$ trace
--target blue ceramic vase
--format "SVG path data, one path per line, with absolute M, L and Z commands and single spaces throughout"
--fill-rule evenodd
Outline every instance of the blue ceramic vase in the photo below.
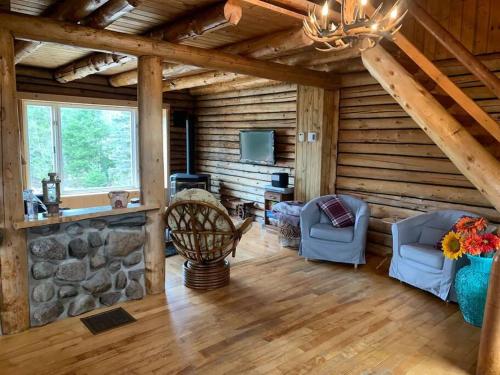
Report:
M 466 254 L 470 264 L 460 269 L 457 273 L 455 279 L 455 287 L 459 306 L 465 321 L 477 327 L 482 327 L 484 311 L 487 295 L 488 285 L 493 262 L 493 258 L 488 258 Z

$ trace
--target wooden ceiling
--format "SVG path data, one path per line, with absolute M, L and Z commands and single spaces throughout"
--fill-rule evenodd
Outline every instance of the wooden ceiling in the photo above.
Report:
M 237 26 L 222 29 L 185 42 L 184 44 L 204 48 L 214 48 L 292 28 L 301 24 L 299 19 L 267 10 L 253 4 L 242 2 L 242 18 Z M 157 26 L 189 14 L 195 10 L 221 1 L 219 0 L 146 0 L 128 14 L 120 18 L 106 29 L 131 34 L 140 34 Z M 87 55 L 90 51 L 49 43 L 48 42 L 21 62 L 25 65 L 53 69 L 65 65 L 70 62 Z M 11 5 L 11 11 L 34 15 L 39 15 L 56 0 L 35 1 L 31 0 L 12 0 Z M 99 74 L 110 75 L 136 68 L 136 61 L 132 61 L 123 65 L 108 70 Z
M 406 0 L 416 1 L 465 45 L 473 54 L 500 52 L 500 8 L 497 4 L 498 0 Z M 287 30 L 300 26 L 301 22 L 299 18 L 295 17 L 256 5 L 256 2 L 282 5 L 297 3 L 296 1 L 272 0 L 241 0 L 242 17 L 237 26 L 227 27 L 201 36 L 197 38 L 183 41 L 184 44 L 204 48 L 215 48 L 258 37 L 270 35 L 278 31 Z M 131 34 L 140 34 L 157 26 L 174 21 L 199 9 L 213 5 L 222 0 L 143 0 L 140 5 L 110 25 L 106 29 Z M 50 43 L 46 43 L 22 61 L 23 65 L 52 69 L 58 68 L 92 53 L 88 50 Z M 404 21 L 403 32 L 430 60 L 450 58 L 450 54 L 419 24 L 409 15 Z M 11 11 L 34 15 L 38 15 L 58 0 L 11 0 Z M 136 68 L 136 59 L 109 69 L 97 74 L 108 76 L 127 71 Z M 296 13 L 304 10 L 294 9 Z

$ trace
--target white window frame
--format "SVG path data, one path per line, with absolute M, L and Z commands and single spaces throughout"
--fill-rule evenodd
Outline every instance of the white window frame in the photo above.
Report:
M 105 193 L 114 190 L 137 190 L 140 188 L 139 161 L 139 147 L 138 110 L 136 106 L 130 106 L 110 105 L 100 104 L 41 100 L 23 99 L 22 106 L 25 144 L 27 164 L 27 182 L 30 186 L 31 179 L 29 166 L 31 165 L 29 149 L 29 138 L 27 112 L 28 105 L 41 105 L 51 107 L 52 115 L 52 132 L 54 148 L 54 156 L 56 172 L 61 178 L 61 196 L 85 195 L 99 193 Z M 132 142 L 132 154 L 133 184 L 129 186 L 117 186 L 103 187 L 91 189 L 83 189 L 66 191 L 64 183 L 65 179 L 62 157 L 61 117 L 61 116 L 61 107 L 68 108 L 85 108 L 103 110 L 126 110 L 132 112 L 132 132 L 131 136 Z

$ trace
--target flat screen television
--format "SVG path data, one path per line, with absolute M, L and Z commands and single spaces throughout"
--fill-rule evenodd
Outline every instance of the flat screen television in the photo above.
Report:
M 244 130 L 239 133 L 240 145 L 240 162 L 259 164 L 270 165 L 275 165 L 275 130 Z

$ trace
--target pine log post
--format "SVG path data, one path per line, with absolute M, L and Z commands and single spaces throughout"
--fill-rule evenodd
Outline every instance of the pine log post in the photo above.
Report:
M 27 329 L 29 325 L 28 283 L 28 268 L 26 236 L 24 231 L 18 231 L 13 228 L 13 222 L 24 219 L 23 199 L 22 194 L 21 155 L 20 142 L 21 138 L 16 95 L 16 82 L 14 60 L 14 40 L 10 32 L 4 29 L 0 29 L 0 69 L 1 73 L 0 92 L 0 107 L 1 111 L 0 120 L 0 182 L 0 230 L 3 234 L 3 240 L 0 244 L 0 281 L 1 285 L 0 314 L 3 334 L 13 334 Z
M 495 375 L 500 374 L 500 252 L 497 253 L 494 259 L 489 283 L 487 300 L 485 309 L 485 313 L 482 327 L 476 375 Z
M 145 272 L 146 290 L 148 294 L 156 294 L 164 292 L 165 276 L 165 226 L 163 218 L 166 204 L 164 177 L 162 114 L 162 91 L 161 58 L 154 56 L 140 56 L 138 62 L 139 81 L 138 86 L 139 132 L 140 152 L 141 203 L 147 205 L 158 205 L 160 209 L 148 212 L 146 228 L 147 241 L 145 251 Z
M 71 22 L 75 23 L 89 15 L 106 2 L 108 0 L 62 0 L 49 7 L 43 15 L 58 20 Z M 40 47 L 43 43 L 39 41 L 28 41 L 18 40 L 15 44 L 15 63 L 17 64 Z
M 240 6 L 231 1 L 227 1 L 187 16 L 175 21 L 160 26 L 144 34 L 146 36 L 158 40 L 168 41 L 177 43 L 188 39 L 192 39 L 223 28 L 225 27 L 237 25 L 241 19 L 242 11 Z M 104 71 L 127 62 L 133 59 L 129 56 L 119 55 L 108 53 L 101 53 L 97 52 L 78 60 L 58 69 L 54 72 L 54 76 L 58 82 L 64 83 L 83 78 L 94 73 Z M 125 86 L 137 83 L 137 69 L 116 76 L 116 85 L 111 79 L 110 82 L 113 86 Z M 106 17 L 112 17 L 112 11 L 114 7 L 111 4 L 108 9 L 103 5 L 104 11 L 108 16 Z M 94 23 L 89 21 L 88 26 L 95 27 Z M 134 83 L 127 83 L 132 79 Z
M 326 90 L 314 87 L 298 86 L 297 93 L 297 135 L 303 132 L 306 138 L 310 132 L 315 132 L 317 138 L 315 142 L 310 142 L 306 139 L 296 144 L 295 168 L 295 199 L 306 201 L 322 195 L 326 195 L 335 191 L 339 113 L 339 90 Z
M 449 114 L 441 104 L 420 84 L 386 51 L 378 45 L 370 49 L 366 50 L 362 53 L 362 61 L 369 72 L 423 130 L 454 164 L 486 198 L 496 209 L 500 210 L 500 163 L 476 139 L 472 137 L 462 125 Z
M 419 5 L 414 0 L 408 3 L 410 12 L 421 25 L 429 32 L 459 61 L 468 69 L 487 87 L 500 99 L 500 79 L 493 73 L 476 57 L 458 40 L 446 29 L 430 15 Z

